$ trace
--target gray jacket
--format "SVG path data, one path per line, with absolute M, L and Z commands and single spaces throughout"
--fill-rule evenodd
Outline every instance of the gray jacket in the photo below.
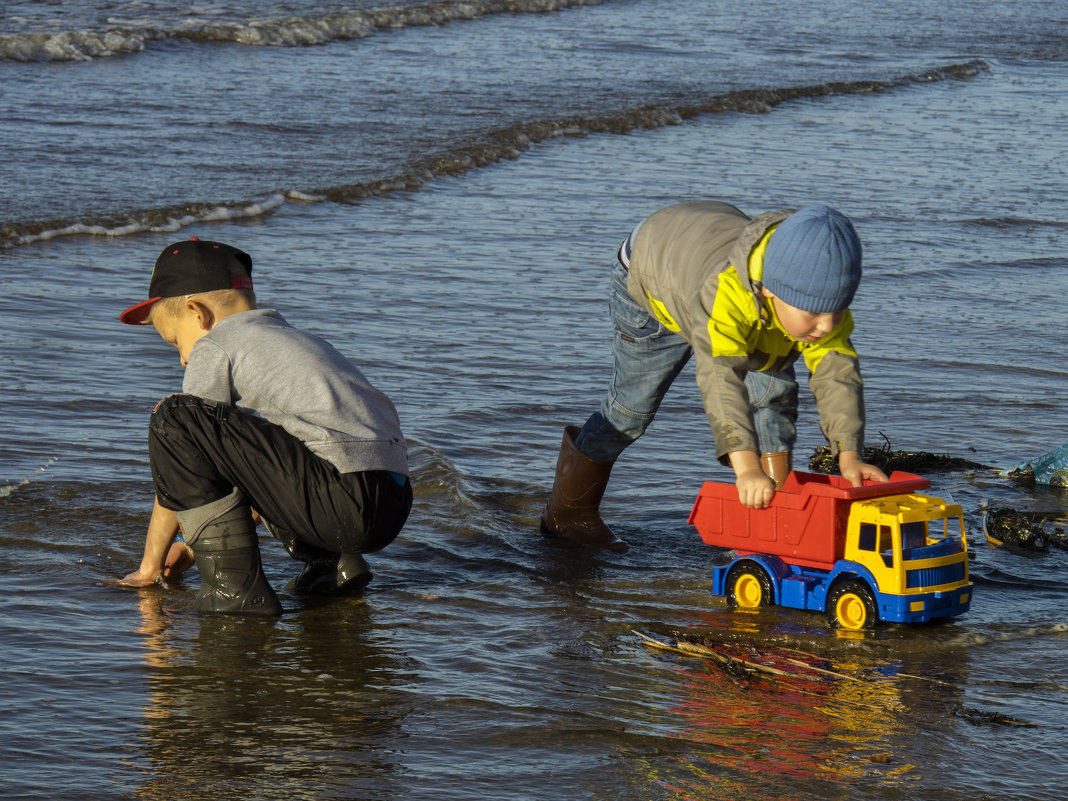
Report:
M 747 371 L 781 371 L 803 356 L 811 372 L 810 386 L 815 396 L 823 432 L 835 450 L 861 450 L 864 438 L 864 406 L 859 360 L 849 338 L 854 326 L 849 311 L 835 330 L 818 342 L 797 342 L 776 325 L 759 283 L 750 278 L 748 267 L 750 255 L 772 227 L 790 215 L 790 210 L 768 212 L 752 219 L 733 206 L 716 200 L 688 201 L 666 207 L 646 218 L 632 235 L 628 283 L 629 296 L 694 347 L 698 383 L 721 462 L 734 450 L 760 451 L 744 379 Z

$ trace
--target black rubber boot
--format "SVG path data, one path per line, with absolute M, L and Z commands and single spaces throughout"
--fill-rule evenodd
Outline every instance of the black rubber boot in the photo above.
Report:
M 281 542 L 293 559 L 304 562 L 305 566 L 299 575 L 286 584 L 286 589 L 304 593 L 328 594 L 357 592 L 367 586 L 374 576 L 362 556 L 356 553 L 337 554 L 312 545 L 264 521 L 268 529 Z
M 354 553 L 330 554 L 329 559 L 312 561 L 307 561 L 301 573 L 287 584 L 287 588 L 298 592 L 320 594 L 355 593 L 367 586 L 374 577 L 362 555 Z
M 176 512 L 187 543 L 193 550 L 201 579 L 201 588 L 193 604 L 193 609 L 198 612 L 276 616 L 282 613 L 282 608 L 262 569 L 257 537 L 250 509 L 237 489 L 231 495 L 196 509 Z

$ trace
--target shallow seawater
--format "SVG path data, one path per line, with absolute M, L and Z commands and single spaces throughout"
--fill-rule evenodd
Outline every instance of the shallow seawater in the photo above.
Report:
M 780 103 L 766 113 L 706 113 L 661 128 L 545 138 L 510 159 L 355 202 L 289 201 L 265 215 L 120 236 L 61 236 L 1 250 L 0 479 L 0 757 L 6 769 L 0 796 L 23 799 L 772 799 L 1063 799 L 1068 791 L 1063 743 L 1068 680 L 1068 552 L 1024 556 L 989 546 L 979 530 L 983 501 L 1035 513 L 1068 528 L 1068 494 L 1015 484 L 988 470 L 930 475 L 933 493 L 963 505 L 969 533 L 974 602 L 967 616 L 934 625 L 880 627 L 867 636 L 837 633 L 817 614 L 787 610 L 733 611 L 710 593 L 711 551 L 685 522 L 702 481 L 730 478 L 716 461 L 691 369 L 681 376 L 653 427 L 618 463 L 602 511 L 632 549 L 624 554 L 585 554 L 549 547 L 536 532 L 564 426 L 592 412 L 611 374 L 606 267 L 618 242 L 643 215 L 679 198 L 723 196 L 751 213 L 811 201 L 831 202 L 853 216 L 865 246 L 865 279 L 854 307 L 866 385 L 869 445 L 946 453 L 1005 469 L 1062 444 L 1066 376 L 1059 299 L 1067 289 L 1063 63 L 1005 58 L 970 77 Z M 172 586 L 130 591 L 103 584 L 133 569 L 139 558 L 151 495 L 144 445 L 148 413 L 182 379 L 177 354 L 150 331 L 119 328 L 115 315 L 143 293 L 150 262 L 164 245 L 187 235 L 231 241 L 254 255 L 259 300 L 334 343 L 395 400 L 407 435 L 416 497 L 412 517 L 398 541 L 369 560 L 376 577 L 362 597 L 315 599 L 280 591 L 286 614 L 274 622 L 195 616 L 196 571 Z M 648 647 L 636 631 L 669 643 L 678 635 L 717 641 L 757 661 L 796 657 L 839 675 L 739 676 L 708 660 Z M 277 589 L 298 571 L 277 543 L 263 537 L 265 569 Z M 489 25 L 563 28 L 590 9 L 524 19 L 493 17 Z M 822 443 L 810 398 L 803 399 L 798 463 Z M 449 34 L 444 25 L 380 38 L 383 49 Z M 882 71 L 903 76 L 926 55 L 906 37 L 916 49 Z M 620 3 L 601 6 L 631 22 L 653 4 Z M 986 53 L 961 47 L 953 63 Z

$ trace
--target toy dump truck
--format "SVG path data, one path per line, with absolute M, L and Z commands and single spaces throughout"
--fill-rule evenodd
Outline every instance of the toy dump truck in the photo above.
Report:
M 931 487 L 927 478 L 895 471 L 887 483 L 865 482 L 865 486 L 853 487 L 842 477 L 793 471 L 768 508 L 757 510 L 742 505 L 734 484 L 705 482 L 688 518 L 706 544 L 734 550 L 727 563 L 713 567 L 713 590 L 737 607 L 754 608 L 773 604 L 825 613 L 834 627 L 853 630 L 870 628 L 880 621 L 914 623 L 963 614 L 969 608 L 973 586 L 969 580 L 967 543 L 961 507 L 917 492 Z

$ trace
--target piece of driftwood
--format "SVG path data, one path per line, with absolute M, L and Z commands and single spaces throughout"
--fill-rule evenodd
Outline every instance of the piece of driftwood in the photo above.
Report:
M 637 630 L 632 630 L 647 647 L 712 661 L 720 665 L 733 676 L 737 676 L 739 667 L 748 675 L 758 675 L 773 682 L 790 680 L 789 691 L 798 694 L 822 697 L 838 703 L 885 712 L 897 707 L 897 704 L 873 704 L 839 696 L 829 697 L 826 689 L 817 692 L 797 686 L 794 680 L 819 682 L 823 676 L 830 680 L 840 680 L 863 683 L 874 683 L 871 680 L 841 672 L 815 666 L 806 661 L 767 652 L 781 662 L 797 667 L 800 671 L 790 671 L 722 652 L 726 649 L 740 646 L 723 643 L 712 643 L 718 647 L 710 647 L 708 637 L 703 637 L 703 643 L 686 636 L 676 636 L 675 642 L 666 642 Z M 957 705 L 950 711 L 976 725 L 998 725 L 1022 727 L 1037 727 L 1041 725 L 993 712 Z M 898 673 L 894 676 L 949 686 L 956 686 L 942 680 L 905 673 Z M 823 661 L 818 655 L 790 648 L 777 648 L 776 651 L 790 652 Z
M 963 706 L 957 706 L 953 713 L 976 725 L 993 725 L 1037 728 L 1041 725 L 1008 716 L 998 712 L 991 712 Z

